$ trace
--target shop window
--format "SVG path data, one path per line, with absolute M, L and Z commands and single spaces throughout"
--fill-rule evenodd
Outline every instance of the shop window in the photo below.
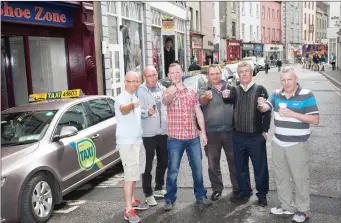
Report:
M 121 2 L 122 12 L 122 16 L 127 18 L 139 21 L 143 20 L 142 19 L 142 4 L 137 2 Z
M 138 73 L 139 74 L 141 74 L 143 69 L 143 60 L 142 43 L 143 39 L 142 34 L 142 25 L 143 24 L 132 21 L 122 19 L 122 24 L 127 26 L 127 28 L 122 32 L 123 36 L 124 61 L 124 73 L 127 73 L 129 71 L 134 71 Z
M 116 11 L 117 3 L 114 1 L 110 1 L 106 2 L 107 6 L 107 11 L 108 13 L 117 14 L 117 9 Z
M 162 55 L 161 40 L 162 42 L 161 30 L 160 28 L 152 27 L 152 57 L 153 65 L 157 71 L 158 73 L 158 77 L 160 80 L 163 76 L 163 66 Z
M 106 18 L 108 18 L 109 34 L 109 44 L 118 44 L 118 34 L 117 29 L 118 31 L 117 24 L 117 17 L 111 16 L 110 15 Z
M 3 110 L 9 107 L 8 96 L 7 90 L 8 92 L 7 85 L 6 68 L 5 69 L 6 63 L 6 54 L 5 49 L 4 40 L 2 37 L 1 42 L 1 110 Z
M 23 37 L 19 36 L 17 37 L 11 37 L 10 36 L 9 41 L 11 60 L 12 79 L 13 83 L 13 91 L 15 92 L 14 97 L 15 106 L 16 106 L 28 103 L 28 90 L 27 85 L 26 68 L 25 61 L 24 46 L 24 42 Z M 33 59 L 34 58 L 31 58 L 31 64 Z
M 33 89 L 33 93 L 59 91 L 63 90 L 68 89 L 68 85 L 67 80 L 68 79 L 67 72 L 66 53 L 65 46 L 65 42 L 64 38 L 33 37 L 28 37 L 29 43 L 31 66 L 32 83 Z

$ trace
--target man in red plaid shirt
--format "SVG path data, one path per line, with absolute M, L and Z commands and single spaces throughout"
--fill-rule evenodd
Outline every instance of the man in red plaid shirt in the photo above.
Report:
M 168 123 L 168 167 L 166 187 L 167 187 L 167 193 L 165 196 L 165 202 L 164 210 L 168 211 L 172 209 L 177 197 L 177 177 L 179 172 L 179 168 L 184 151 L 186 150 L 192 172 L 194 187 L 194 193 L 198 204 L 209 205 L 213 203 L 206 196 L 207 192 L 203 185 L 202 162 L 202 156 L 201 145 L 199 135 L 199 131 L 196 122 L 197 119 L 202 135 L 202 146 L 206 146 L 207 140 L 203 114 L 199 104 L 197 91 L 185 87 L 182 81 L 182 77 L 183 73 L 179 64 L 172 63 L 169 67 L 169 77 L 173 84 L 163 93 L 163 103 L 167 105 Z

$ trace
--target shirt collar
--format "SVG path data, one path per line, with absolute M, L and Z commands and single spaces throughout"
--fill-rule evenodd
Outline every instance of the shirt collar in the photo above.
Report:
M 300 92 L 302 88 L 301 88 L 300 84 L 297 83 L 297 88 L 295 92 L 293 93 L 292 97 L 298 95 Z M 285 96 L 284 89 L 285 88 L 282 88 L 281 93 L 282 96 Z
M 253 80 L 246 88 L 242 85 L 240 84 L 241 87 L 246 93 L 254 84 Z

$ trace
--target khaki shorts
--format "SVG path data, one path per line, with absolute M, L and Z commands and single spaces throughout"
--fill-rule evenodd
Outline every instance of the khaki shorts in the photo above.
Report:
M 141 176 L 141 174 L 143 174 L 145 170 L 146 160 L 145 149 L 142 143 L 138 144 L 129 144 L 117 145 L 122 162 L 122 163 L 124 170 L 124 175 L 125 181 L 139 181 Z

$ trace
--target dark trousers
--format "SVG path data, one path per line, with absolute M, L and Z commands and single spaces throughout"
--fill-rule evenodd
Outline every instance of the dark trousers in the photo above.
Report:
M 155 190 L 161 190 L 164 185 L 164 178 L 168 163 L 168 158 L 167 141 L 168 135 L 157 135 L 152 137 L 143 137 L 143 143 L 145 148 L 146 154 L 146 165 L 144 174 L 142 174 L 142 181 L 143 191 L 146 197 L 153 195 L 153 191 L 151 186 L 152 180 L 152 174 L 151 174 L 155 152 L 156 151 L 157 158 L 157 162 L 155 180 Z
M 265 74 L 268 74 L 269 66 L 269 64 L 265 64 Z
M 258 193 L 256 194 L 259 199 L 265 198 L 268 192 L 269 188 L 269 176 L 267 159 L 266 146 L 266 141 L 262 134 L 251 136 L 247 136 L 236 133 L 233 137 L 233 148 L 239 186 L 240 194 L 243 197 L 247 197 L 251 196 L 252 192 L 250 181 L 249 164 L 249 158 L 250 156 L 254 171 L 254 176 Z
M 208 143 L 205 149 L 205 153 L 208 159 L 208 171 L 209 177 L 211 184 L 212 190 L 216 192 L 222 192 L 224 187 L 223 184 L 220 164 L 221 154 L 222 149 L 224 150 L 226 158 L 228 163 L 230 178 L 232 185 L 234 194 L 239 192 L 237 174 L 235 166 L 233 149 L 232 142 L 233 131 L 226 131 L 224 132 L 207 132 Z

